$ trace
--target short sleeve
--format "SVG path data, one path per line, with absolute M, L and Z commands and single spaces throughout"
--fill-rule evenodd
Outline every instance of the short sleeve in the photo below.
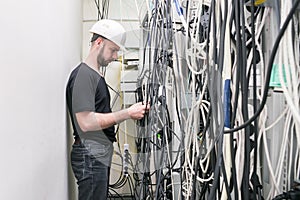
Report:
M 95 111 L 95 95 L 97 84 L 97 78 L 94 74 L 90 72 L 90 70 L 85 67 L 81 67 L 78 72 L 76 79 L 74 83 L 72 98 L 73 104 L 72 102 L 73 108 L 73 113 L 76 113 L 86 111 Z

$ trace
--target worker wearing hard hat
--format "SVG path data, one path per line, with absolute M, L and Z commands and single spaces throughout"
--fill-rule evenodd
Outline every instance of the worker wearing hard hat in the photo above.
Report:
M 80 63 L 72 72 L 69 78 L 66 90 L 67 99 L 67 103 L 70 114 L 74 132 L 75 141 L 72 148 L 71 155 L 71 162 L 73 171 L 77 181 L 79 194 L 78 196 L 79 200 L 94 200 L 107 199 L 110 167 L 113 151 L 113 142 L 116 141 L 115 134 L 114 125 L 130 118 L 136 120 L 143 118 L 145 113 L 149 110 L 149 104 L 137 103 L 126 109 L 115 112 L 112 112 L 110 106 L 110 97 L 106 82 L 103 76 L 99 71 L 100 66 L 106 66 L 111 62 L 117 59 L 118 51 L 124 48 L 126 37 L 125 29 L 117 22 L 112 20 L 100 20 L 92 27 L 90 31 L 93 35 L 91 41 L 91 47 L 88 55 L 84 62 Z

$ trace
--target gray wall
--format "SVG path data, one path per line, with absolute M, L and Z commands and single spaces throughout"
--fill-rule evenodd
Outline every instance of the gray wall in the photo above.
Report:
M 82 2 L 77 0 L 49 0 L 39 1 L 35 0 L 19 1 L 10 1 L 6 0 L 0 2 L 0 71 L 0 112 L 1 138 L 0 153 L 1 157 L 0 172 L 0 199 L 7 200 L 32 200 L 57 199 L 64 200 L 69 199 L 68 194 L 68 141 L 65 98 L 65 86 L 70 70 L 81 60 Z

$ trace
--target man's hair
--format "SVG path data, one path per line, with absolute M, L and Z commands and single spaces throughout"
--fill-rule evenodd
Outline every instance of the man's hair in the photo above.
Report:
M 95 33 L 94 32 L 90 42 L 92 43 L 93 42 L 99 38 L 100 37 L 104 39 L 108 39 L 98 34 Z

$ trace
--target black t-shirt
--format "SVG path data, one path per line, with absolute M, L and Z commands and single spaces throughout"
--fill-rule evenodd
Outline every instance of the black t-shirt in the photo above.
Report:
M 108 138 L 112 142 L 116 141 L 115 137 L 115 133 L 114 126 L 104 129 L 100 131 L 94 131 L 83 133 L 80 128 L 76 119 L 75 114 L 79 112 L 88 111 L 100 113 L 107 113 L 111 112 L 110 103 L 110 95 L 104 78 L 97 72 L 93 69 L 88 66 L 84 63 L 82 63 L 72 71 L 67 84 L 66 92 L 67 102 L 68 108 L 70 113 L 75 136 L 78 135 L 82 139 L 88 139 L 102 142 L 106 143 Z

